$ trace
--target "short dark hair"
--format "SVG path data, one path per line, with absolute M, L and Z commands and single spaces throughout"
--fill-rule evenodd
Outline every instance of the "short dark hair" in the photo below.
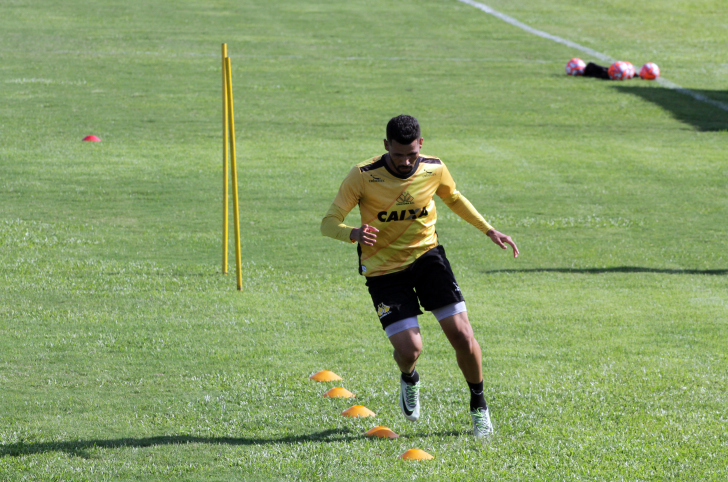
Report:
M 419 139 L 421 135 L 420 127 L 416 118 L 408 115 L 400 115 L 392 118 L 388 123 L 386 129 L 387 140 L 391 142 L 392 140 L 396 141 L 400 144 L 410 144 L 414 141 Z

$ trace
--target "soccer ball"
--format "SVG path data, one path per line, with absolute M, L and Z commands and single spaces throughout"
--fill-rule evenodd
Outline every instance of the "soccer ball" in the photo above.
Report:
M 578 58 L 572 58 L 566 63 L 565 70 L 567 75 L 578 76 L 583 75 L 586 65 L 582 59 Z
M 608 70 L 608 74 L 611 80 L 624 80 L 633 78 L 635 73 L 634 66 L 630 62 L 624 61 L 617 61 L 610 66 Z
M 657 64 L 651 62 L 644 64 L 640 70 L 639 75 L 642 79 L 649 80 L 654 80 L 660 76 L 660 70 Z

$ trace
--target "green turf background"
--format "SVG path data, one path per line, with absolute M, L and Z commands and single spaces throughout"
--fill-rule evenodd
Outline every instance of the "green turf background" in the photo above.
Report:
M 0 479 L 17 480 L 362 480 L 586 480 L 725 479 L 728 439 L 726 435 L 728 311 L 727 112 L 646 81 L 610 82 L 564 76 L 564 63 L 581 52 L 534 36 L 454 0 L 89 2 L 9 1 L 0 10 Z M 463 193 L 496 228 L 513 236 L 523 254 L 515 261 L 440 204 L 438 231 L 467 300 L 471 320 L 484 351 L 487 393 L 498 437 L 483 446 L 468 436 L 467 393 L 449 345 L 430 315 L 423 317 L 423 419 L 408 425 L 398 412 L 396 370 L 357 269 L 353 247 L 320 236 L 319 224 L 350 165 L 380 153 L 386 120 L 406 111 L 423 123 L 424 152 L 444 158 Z M 488 5 L 527 24 L 634 64 L 658 62 L 665 78 L 724 103 L 728 101 L 728 37 L 722 1 L 600 2 L 488 1 Z M 243 235 L 244 293 L 236 293 L 234 276 L 219 275 L 221 252 L 220 42 L 227 42 L 233 65 Z M 318 369 L 336 370 L 359 402 L 377 412 L 375 420 L 347 420 L 337 414 L 353 403 L 320 397 L 327 387 L 306 378 Z M 369 441 L 360 434 L 375 425 L 387 425 L 403 436 L 395 441 Z M 433 462 L 406 464 L 395 457 L 413 446 L 436 455 Z M 88 133 L 102 137 L 102 143 L 79 142 Z

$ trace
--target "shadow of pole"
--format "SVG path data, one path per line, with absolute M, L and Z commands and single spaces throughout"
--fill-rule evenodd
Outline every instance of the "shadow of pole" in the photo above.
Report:
M 664 274 L 687 275 L 712 275 L 717 276 L 724 275 L 728 275 L 728 269 L 699 270 L 687 269 L 663 269 L 640 267 L 621 266 L 623 267 L 599 268 L 546 268 L 512 269 L 484 270 L 480 272 L 489 274 L 496 273 L 562 273 L 585 274 L 625 273 L 651 273 Z

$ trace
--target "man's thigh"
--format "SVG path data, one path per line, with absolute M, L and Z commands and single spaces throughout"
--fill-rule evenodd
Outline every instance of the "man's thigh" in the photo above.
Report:
M 452 304 L 465 301 L 453 273 L 442 246 L 438 246 L 432 250 L 433 254 L 423 257 L 413 271 L 415 290 L 422 306 L 425 310 L 430 311 Z
M 414 288 L 411 276 L 405 272 L 368 278 L 366 283 L 374 306 L 383 328 L 385 328 L 391 324 L 404 319 L 417 316 L 422 314 Z

